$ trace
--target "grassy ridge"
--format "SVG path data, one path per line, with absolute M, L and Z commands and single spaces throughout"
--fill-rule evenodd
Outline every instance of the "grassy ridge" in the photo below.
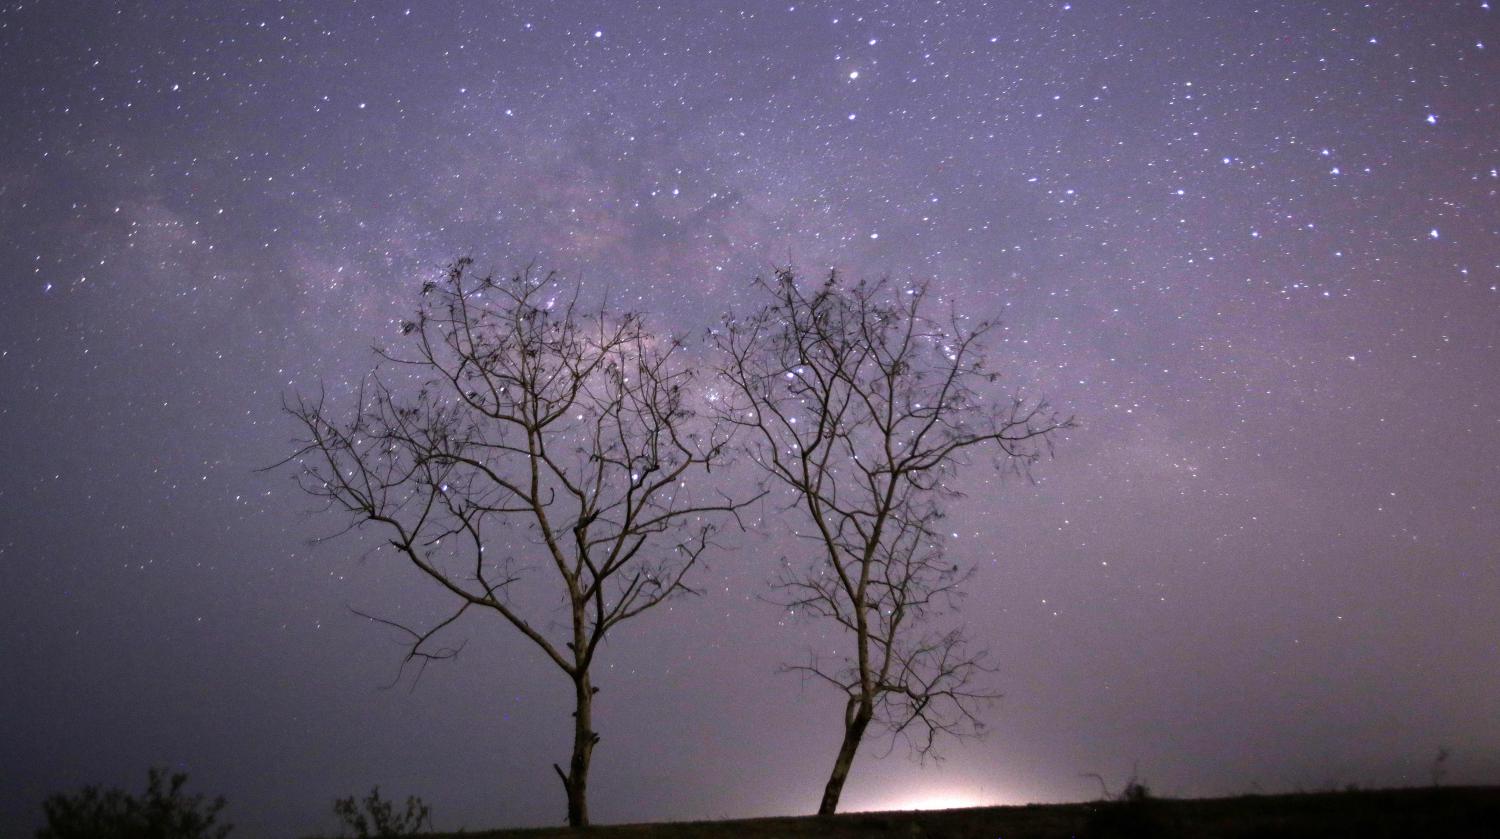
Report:
M 595 839 L 639 839 L 646 837 L 681 839 L 840 837 L 943 837 L 985 839 L 1114 839 L 1191 837 L 1205 839 L 1313 839 L 1406 839 L 1493 839 L 1500 836 L 1500 787 L 1455 787 L 1238 796 L 1230 798 L 1177 800 L 1149 798 L 1131 801 L 991 807 L 936 811 L 853 813 L 830 817 L 783 817 L 711 822 L 688 822 L 594 827 L 586 831 L 552 828 L 430 834 L 430 839 L 532 839 L 585 836 Z

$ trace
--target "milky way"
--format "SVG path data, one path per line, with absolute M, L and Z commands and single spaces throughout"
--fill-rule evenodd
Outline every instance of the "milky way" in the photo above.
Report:
M 308 541 L 338 528 L 271 465 L 291 451 L 282 395 L 320 387 L 345 396 L 371 364 L 370 345 L 394 340 L 422 282 L 462 253 L 499 272 L 534 262 L 688 337 L 752 298 L 748 280 L 778 265 L 928 280 L 947 301 L 1005 322 L 995 349 L 1010 377 L 1081 419 L 1031 484 L 971 468 L 950 511 L 952 555 L 977 569 L 963 615 L 999 666 L 990 735 L 924 767 L 871 743 L 850 777 L 848 808 L 1083 799 L 1135 772 L 1169 796 L 1428 782 L 1440 746 L 1451 782 L 1500 782 L 1500 180 L 1500 25 L 1485 2 L 998 2 L 982 3 L 8 3 L 0 11 L 0 437 L 0 834 L 30 831 L 45 793 L 92 782 L 138 787 L 152 763 L 188 770 L 195 788 L 224 793 L 246 836 L 332 830 L 331 800 L 372 786 L 431 802 L 440 828 L 558 823 L 563 794 L 548 765 L 567 755 L 567 684 L 531 646 L 488 621 L 463 625 L 464 655 L 393 688 L 402 641 L 349 607 L 421 621 L 446 603 L 373 540 Z M 840 642 L 828 628 L 792 621 L 760 597 L 786 544 L 752 533 L 712 560 L 694 597 L 624 628 L 600 665 L 593 809 L 598 822 L 810 812 L 837 747 L 839 699 L 775 671 L 805 648 Z

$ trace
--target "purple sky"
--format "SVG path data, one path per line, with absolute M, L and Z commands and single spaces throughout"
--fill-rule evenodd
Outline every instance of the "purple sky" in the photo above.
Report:
M 421 282 L 461 253 L 503 272 L 534 260 L 688 335 L 751 300 L 748 279 L 777 265 L 930 280 L 967 311 L 1002 316 L 1004 369 L 1082 420 L 1032 486 L 973 468 L 951 513 L 953 556 L 978 568 L 963 614 L 999 666 L 989 739 L 952 747 L 936 768 L 867 743 L 846 790 L 847 808 L 1082 799 L 1133 771 L 1167 796 L 1430 782 L 1434 755 L 1449 747 L 1448 782 L 1500 783 L 1500 15 L 1485 2 L 1127 2 L 410 3 L 7 3 L 0 10 L 0 778 L 0 835 L 30 831 L 44 794 L 94 781 L 138 788 L 152 763 L 188 770 L 195 788 L 225 794 L 246 837 L 332 830 L 331 799 L 369 788 L 426 797 L 441 828 L 558 824 L 564 797 L 549 764 L 567 756 L 569 684 L 538 652 L 491 619 L 462 624 L 463 656 L 391 691 L 400 640 L 348 608 L 421 621 L 446 602 L 392 556 L 346 539 L 309 547 L 308 538 L 337 528 L 271 464 L 290 451 L 282 394 L 324 383 L 338 395 L 371 366 L 370 344 L 393 340 Z M 773 533 L 737 539 L 696 580 L 707 594 L 623 626 L 600 663 L 592 815 L 600 822 L 802 813 L 813 810 L 838 743 L 839 697 L 775 672 L 777 663 L 841 640 L 758 599 L 786 545 Z

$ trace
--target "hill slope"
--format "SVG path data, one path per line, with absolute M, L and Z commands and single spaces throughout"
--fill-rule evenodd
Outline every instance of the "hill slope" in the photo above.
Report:
M 853 813 L 830 817 L 782 817 L 712 822 L 687 822 L 593 827 L 586 831 L 552 828 L 432 834 L 430 839 L 539 839 L 586 836 L 590 839 L 640 839 L 644 837 L 691 839 L 801 837 L 943 837 L 985 839 L 1110 839 L 1114 837 L 1192 837 L 1206 839 L 1298 838 L 1403 839 L 1488 839 L 1500 835 L 1500 787 L 1459 787 L 1241 796 L 1215 799 L 1147 799 L 1139 801 L 1011 806 L 932 811 Z

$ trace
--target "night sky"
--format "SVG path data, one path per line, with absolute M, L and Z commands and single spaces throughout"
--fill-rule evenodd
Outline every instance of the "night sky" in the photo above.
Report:
M 1041 2 L 75 3 L 7 2 L 0 13 L 0 835 L 29 833 L 47 793 L 91 782 L 140 788 L 150 764 L 186 770 L 195 789 L 227 795 L 239 836 L 290 836 L 334 829 L 331 800 L 370 788 L 427 799 L 441 828 L 558 824 L 563 794 L 549 764 L 567 758 L 571 686 L 538 651 L 493 618 L 460 624 L 463 655 L 389 689 L 404 651 L 401 635 L 351 614 L 351 607 L 417 623 L 441 616 L 449 602 L 374 538 L 308 542 L 339 528 L 273 464 L 293 450 L 282 395 L 320 387 L 344 398 L 416 305 L 418 287 L 463 253 L 501 273 L 534 262 L 686 336 L 755 301 L 749 280 L 778 266 L 922 280 L 967 312 L 1004 319 L 995 350 L 1010 378 L 1080 418 L 1030 484 L 973 467 L 949 511 L 952 556 L 977 568 L 963 615 L 998 667 L 988 739 L 950 747 L 937 767 L 867 742 L 845 792 L 847 809 L 1088 799 L 1136 770 L 1159 794 L 1183 796 L 1429 782 L 1437 749 L 1449 748 L 1448 783 L 1500 783 L 1500 14 L 1485 2 Z M 838 634 L 787 618 L 761 596 L 792 541 L 772 527 L 712 556 L 695 581 L 706 593 L 622 626 L 598 663 L 593 818 L 605 822 L 808 813 L 814 808 L 838 744 L 842 698 L 775 669 Z

